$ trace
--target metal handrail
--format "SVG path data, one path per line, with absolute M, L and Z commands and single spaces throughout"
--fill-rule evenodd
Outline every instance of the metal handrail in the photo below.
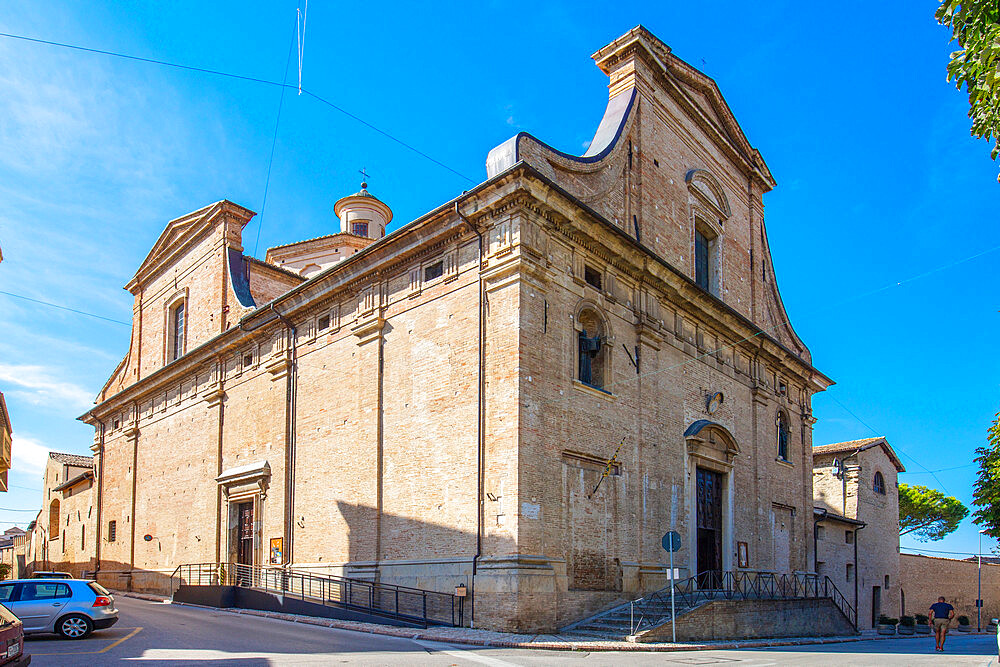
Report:
M 463 623 L 464 599 L 453 594 L 337 576 L 287 568 L 266 568 L 261 566 L 230 563 L 195 563 L 178 565 L 171 577 L 171 595 L 175 591 L 174 580 L 178 579 L 178 585 L 229 585 L 262 590 L 321 604 L 346 608 L 420 624 L 459 626 Z
M 657 612 L 657 608 L 664 609 L 670 605 L 671 587 L 678 608 L 691 608 L 705 602 L 721 599 L 809 599 L 830 598 L 856 629 L 857 625 L 856 611 L 829 577 L 811 573 L 779 573 L 760 571 L 738 570 L 734 571 L 706 571 L 676 582 L 665 588 L 634 600 L 630 604 L 630 634 L 634 635 L 645 628 L 659 625 L 669 619 L 670 614 L 665 611 Z M 636 620 L 637 607 L 640 615 Z

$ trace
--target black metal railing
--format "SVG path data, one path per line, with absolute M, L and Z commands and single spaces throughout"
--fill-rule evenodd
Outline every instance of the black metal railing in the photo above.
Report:
M 857 630 L 857 612 L 828 576 L 809 573 L 780 573 L 740 570 L 736 571 L 707 571 L 676 582 L 672 586 L 675 606 L 681 610 L 690 609 L 704 602 L 722 599 L 808 599 L 830 598 Z M 633 601 L 630 606 L 630 634 L 634 635 L 642 630 L 657 626 L 670 619 L 671 590 L 670 586 Z
M 268 568 L 242 564 L 198 563 L 179 565 L 171 576 L 171 595 L 182 585 L 227 585 L 262 590 L 320 604 L 340 607 L 429 626 L 434 625 L 458 626 L 462 624 L 464 599 L 453 594 L 323 574 L 308 571 L 282 568 Z

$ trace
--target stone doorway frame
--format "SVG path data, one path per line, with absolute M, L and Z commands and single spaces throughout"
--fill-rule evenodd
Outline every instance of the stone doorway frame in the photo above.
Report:
M 221 490 L 224 500 L 223 513 L 223 527 L 224 534 L 220 537 L 226 546 L 225 553 L 225 562 L 236 563 L 239 545 L 239 508 L 241 504 L 248 502 L 252 503 L 253 520 L 253 534 L 252 565 L 261 566 L 265 563 L 264 559 L 262 530 L 266 504 L 267 492 L 271 471 L 266 460 L 226 470 L 216 480 Z
M 687 556 L 690 576 L 697 575 L 698 556 L 697 551 L 697 471 L 699 467 L 719 473 L 723 476 L 722 523 L 722 572 L 734 570 L 734 477 L 733 472 L 735 461 L 740 452 L 736 439 L 729 430 L 720 424 L 706 420 L 696 420 L 685 430 L 684 437 L 686 445 L 685 470 L 685 501 L 687 520 L 687 542 L 690 546 Z

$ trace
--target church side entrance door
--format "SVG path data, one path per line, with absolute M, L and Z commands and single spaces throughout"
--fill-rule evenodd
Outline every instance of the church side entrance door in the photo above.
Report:
M 237 509 L 238 526 L 237 531 L 237 566 L 253 566 L 254 529 L 253 502 L 243 502 L 238 504 Z M 250 567 L 237 567 L 239 583 L 245 585 L 249 583 Z
M 699 588 L 708 589 L 722 587 L 722 501 L 723 477 L 720 473 L 699 467 L 697 471 L 697 567 Z

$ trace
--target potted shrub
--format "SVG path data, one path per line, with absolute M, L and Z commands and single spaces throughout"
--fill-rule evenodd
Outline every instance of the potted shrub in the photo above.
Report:
M 915 620 L 913 616 L 907 615 L 902 615 L 897 630 L 899 635 L 913 635 L 915 632 Z
M 957 617 L 958 625 L 958 631 L 963 632 L 971 632 L 971 627 L 970 622 L 968 616 L 962 615 Z
M 877 633 L 881 635 L 896 635 L 896 626 L 898 622 L 898 619 L 885 616 L 886 615 L 880 615 L 876 628 Z
M 919 614 L 914 615 L 915 621 L 915 632 L 918 634 L 931 634 L 931 628 L 929 624 L 929 618 L 927 615 Z

